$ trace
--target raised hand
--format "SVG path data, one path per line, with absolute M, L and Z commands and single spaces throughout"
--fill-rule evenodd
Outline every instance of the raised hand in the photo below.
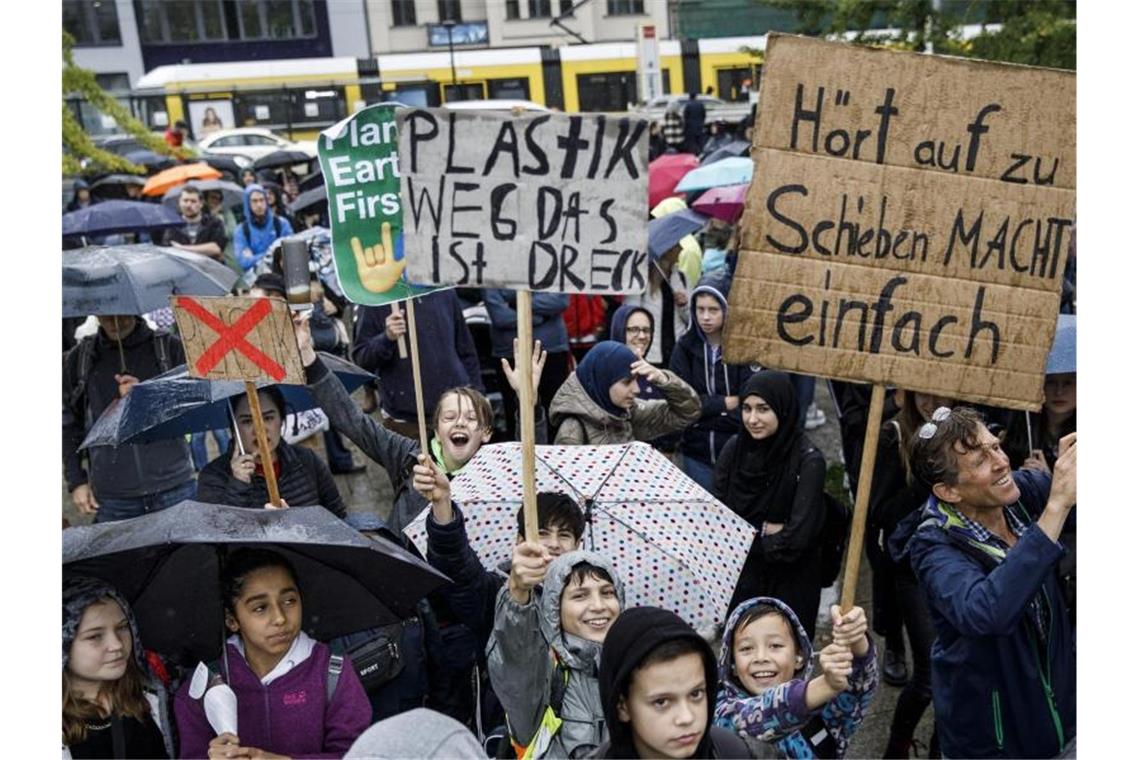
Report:
M 397 261 L 395 256 L 396 252 L 393 244 L 390 222 L 383 222 L 381 226 L 381 241 L 375 245 L 364 247 L 358 237 L 351 238 L 350 245 L 353 251 L 359 278 L 363 287 L 370 292 L 381 293 L 390 290 L 399 280 L 403 273 L 406 263 L 404 259 Z
M 532 368 L 532 399 L 537 399 L 540 380 L 547 357 L 547 352 L 542 349 L 541 340 L 535 340 L 531 356 Z M 517 368 L 519 364 L 519 348 L 518 339 L 514 338 L 513 347 L 514 361 L 512 365 L 504 356 L 501 360 L 503 371 L 511 387 L 517 395 L 519 391 L 519 380 Z

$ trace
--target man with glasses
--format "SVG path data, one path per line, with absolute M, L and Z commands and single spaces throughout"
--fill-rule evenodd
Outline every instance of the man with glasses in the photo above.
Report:
M 1012 471 L 1000 443 L 973 409 L 940 407 L 910 442 L 914 475 L 932 491 L 907 552 L 926 595 L 937 637 L 931 651 L 933 698 L 942 753 L 948 757 L 1075 757 L 1076 700 L 1074 637 L 1055 569 L 1066 550 L 1057 540 L 1076 503 L 1076 432 L 1062 438 L 1053 474 L 1031 470 Z

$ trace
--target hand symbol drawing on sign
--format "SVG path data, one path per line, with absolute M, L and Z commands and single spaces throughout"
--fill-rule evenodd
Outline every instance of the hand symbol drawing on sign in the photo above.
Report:
M 363 287 L 370 292 L 381 293 L 389 290 L 399 281 L 407 262 L 403 259 L 397 260 L 395 247 L 392 240 L 390 222 L 384 222 L 381 226 L 381 242 L 365 248 L 357 237 L 352 237 L 350 243 L 356 262 L 358 275 Z

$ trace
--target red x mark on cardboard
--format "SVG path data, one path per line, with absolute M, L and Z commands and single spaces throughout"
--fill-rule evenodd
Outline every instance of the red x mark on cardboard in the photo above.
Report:
M 267 378 L 279 383 L 304 384 L 304 375 L 287 303 L 276 299 L 244 297 L 205 298 L 174 296 L 172 304 L 187 358 L 188 375 L 200 378 L 256 381 Z

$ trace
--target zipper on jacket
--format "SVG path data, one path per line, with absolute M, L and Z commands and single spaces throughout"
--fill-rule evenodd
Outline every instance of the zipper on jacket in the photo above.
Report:
M 1057 706 L 1051 682 L 1051 670 L 1052 632 L 1055 620 L 1055 616 L 1048 593 L 1046 591 L 1044 595 L 1049 612 L 1049 627 L 1046 633 L 1046 654 L 1049 659 L 1046 660 L 1044 669 L 1042 669 L 1040 658 L 1038 658 L 1038 668 L 1044 690 L 1047 698 L 1047 702 L 1057 735 L 1059 747 L 1058 753 L 1065 747 L 1064 730 Z
M 1004 750 L 1004 729 L 1001 708 L 1000 695 L 997 689 L 991 690 L 991 695 L 993 714 L 993 722 L 995 739 L 999 750 Z

